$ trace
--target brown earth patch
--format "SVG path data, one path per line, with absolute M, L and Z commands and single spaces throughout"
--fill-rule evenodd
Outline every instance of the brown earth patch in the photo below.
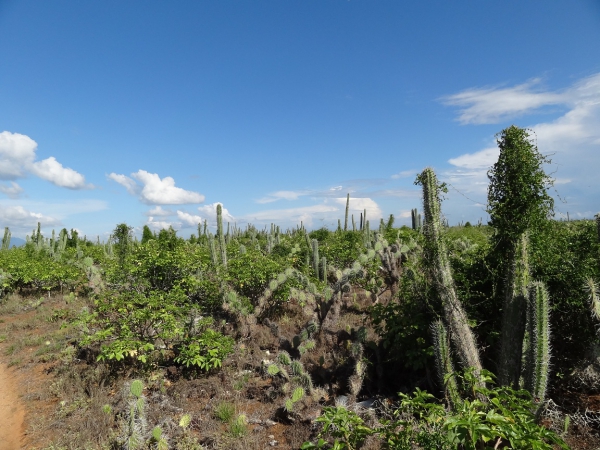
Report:
M 0 364 L 0 428 L 2 430 L 2 439 L 0 442 L 0 450 L 14 450 L 22 447 L 24 443 L 25 423 L 25 409 L 19 398 L 19 391 L 15 371 L 8 367 L 4 364 Z

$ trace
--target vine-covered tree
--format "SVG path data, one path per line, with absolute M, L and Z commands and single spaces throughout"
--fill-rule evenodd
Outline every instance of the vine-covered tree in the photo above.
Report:
M 550 162 L 548 158 L 540 154 L 528 131 L 512 125 L 496 135 L 500 152 L 498 160 L 487 174 L 490 181 L 488 192 L 488 212 L 491 218 L 490 225 L 495 229 L 494 246 L 500 265 L 500 270 L 504 283 L 504 301 L 500 356 L 497 367 L 500 384 L 518 386 L 521 369 L 523 338 L 525 334 L 529 279 L 529 272 L 527 242 L 527 231 L 534 228 L 553 214 L 553 198 L 547 193 L 553 182 L 552 178 L 544 172 L 543 165 Z

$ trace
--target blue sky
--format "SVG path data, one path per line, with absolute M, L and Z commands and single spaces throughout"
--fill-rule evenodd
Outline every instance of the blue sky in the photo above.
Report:
M 421 207 L 420 192 L 413 184 L 416 173 L 430 165 L 451 187 L 442 208 L 450 223 L 485 220 L 486 171 L 496 160 L 494 134 L 512 124 L 534 129 L 540 152 L 552 155 L 553 164 L 546 169 L 556 177 L 557 216 L 592 217 L 600 208 L 600 44 L 600 2 L 595 0 L 461 1 L 176 1 L 0 1 L 0 226 L 10 226 L 14 236 L 24 237 L 41 220 L 43 229 L 76 228 L 89 237 L 105 239 L 117 223 L 125 222 L 139 230 L 145 223 L 156 229 L 172 225 L 182 237 L 194 232 L 199 219 L 213 223 L 215 205 L 222 202 L 228 220 L 239 224 L 295 226 L 301 219 L 308 227 L 335 226 L 343 216 L 346 192 L 351 194 L 354 214 L 366 208 L 372 221 L 394 213 L 399 224 L 409 224 L 411 208 Z

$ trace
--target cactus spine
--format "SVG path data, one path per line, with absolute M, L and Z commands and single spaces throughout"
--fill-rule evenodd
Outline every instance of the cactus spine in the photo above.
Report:
M 474 336 L 469 326 L 466 314 L 457 296 L 445 246 L 441 237 L 441 209 L 439 195 L 440 186 L 433 169 L 427 168 L 419 175 L 419 180 L 423 187 L 423 199 L 426 224 L 424 228 L 427 246 L 431 274 L 435 289 L 442 302 L 445 318 L 449 326 L 452 341 L 456 347 L 460 361 L 465 368 L 473 367 L 478 374 L 482 368 Z

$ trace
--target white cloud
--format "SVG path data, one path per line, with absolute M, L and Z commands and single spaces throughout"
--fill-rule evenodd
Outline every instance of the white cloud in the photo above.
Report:
M 543 106 L 563 104 L 568 97 L 565 93 L 536 91 L 532 89 L 539 83 L 540 79 L 535 79 L 529 82 L 511 88 L 471 88 L 458 93 L 441 99 L 445 104 L 461 107 L 461 113 L 458 119 L 462 124 L 483 124 L 496 123 L 504 119 L 516 117 L 533 111 Z
M 307 195 L 310 191 L 290 191 L 282 190 L 269 194 L 265 197 L 258 200 L 255 202 L 262 204 L 274 202 L 282 199 L 290 201 L 296 200 L 301 196 Z
M 66 168 L 53 157 L 49 157 L 49 158 L 33 163 L 30 168 L 31 173 L 60 187 L 76 190 L 90 188 L 94 187 L 91 185 L 87 185 L 85 181 L 85 177 L 74 170 L 70 168 Z
M 171 210 L 167 209 L 163 209 L 160 205 L 158 205 L 146 212 L 146 215 L 151 216 L 167 217 L 176 214 Z
M 106 177 L 112 180 L 125 187 L 128 192 L 132 195 L 137 195 L 139 192 L 139 187 L 134 180 L 126 176 L 121 174 L 117 174 L 113 172 Z
M 216 223 L 216 213 L 217 205 L 221 204 L 222 210 L 222 217 L 224 223 L 228 222 L 232 222 L 232 223 L 236 221 L 235 217 L 231 215 L 227 209 L 223 207 L 223 204 L 219 202 L 214 202 L 216 203 L 201 206 L 197 208 L 200 212 L 202 214 L 206 217 L 209 223 Z
M 182 211 L 178 210 L 177 212 L 177 216 L 183 225 L 183 227 L 197 227 L 198 225 L 199 224 L 203 222 L 203 220 L 201 216 L 195 215 Z
M 38 144 L 26 135 L 4 131 L 0 135 L 0 179 L 7 180 L 22 178 L 26 176 L 27 169 L 35 159 L 35 152 Z
M 350 213 L 354 212 L 359 213 L 364 212 L 365 208 L 367 212 L 367 219 L 371 221 L 372 220 L 379 220 L 383 215 L 381 210 L 379 206 L 373 199 L 369 198 L 352 198 L 351 196 L 350 200 L 349 209 Z M 347 199 L 345 198 L 334 198 L 334 202 L 342 206 L 341 210 L 345 211 L 345 207 Z
M 112 173 L 108 175 L 108 178 L 124 186 L 130 194 L 135 195 L 144 203 L 152 205 L 181 204 L 187 204 L 202 203 L 205 197 L 201 194 L 193 191 L 189 191 L 175 186 L 175 180 L 171 177 L 165 177 L 161 179 L 158 174 L 148 172 L 144 170 L 139 170 L 131 175 L 133 179 L 121 174 Z
M 391 176 L 392 179 L 398 179 L 412 177 L 416 177 L 419 171 L 415 170 L 405 170 Z
M 333 216 L 333 212 L 339 213 L 340 208 L 332 205 L 320 204 L 311 206 L 283 209 L 269 210 L 248 214 L 243 218 L 251 223 L 259 222 L 262 223 L 275 223 L 284 222 L 296 225 L 302 221 L 305 226 L 311 227 L 314 223 L 314 219 L 321 220 L 330 220 Z
M 147 222 L 146 223 L 152 230 L 159 231 L 163 229 L 169 229 L 169 227 L 173 227 L 173 229 L 177 229 L 179 228 L 179 224 L 175 222 L 163 221 L 159 220 L 157 221 L 153 219 L 155 218 L 150 216 Z
M 58 186 L 76 190 L 93 188 L 93 186 L 86 184 L 85 177 L 74 170 L 70 168 L 66 168 L 53 157 L 50 157 L 41 161 L 35 161 L 37 147 L 37 143 L 27 136 L 22 134 L 3 131 L 0 135 L 0 180 L 14 180 L 19 178 L 23 178 L 29 173 L 37 176 Z
M 3 206 L 0 210 L 0 222 L 4 226 L 8 226 L 12 230 L 33 229 L 39 221 L 44 227 L 49 226 L 55 226 L 61 224 L 58 219 L 39 213 L 29 211 L 20 206 Z
M 262 224 L 277 223 L 286 226 L 297 226 L 302 222 L 305 227 L 337 226 L 337 219 L 343 220 L 345 211 L 346 197 L 341 198 L 330 198 L 326 199 L 321 203 L 314 205 L 292 208 L 266 210 L 245 215 L 242 219 L 247 222 L 255 224 Z M 378 204 L 371 198 L 354 198 L 350 197 L 350 214 L 354 214 L 356 219 L 366 208 L 367 212 L 367 219 L 371 221 L 378 221 L 382 216 L 382 211 Z
M 450 159 L 448 162 L 454 166 L 465 169 L 489 169 L 497 161 L 499 153 L 498 147 L 490 147 L 471 154 L 465 154 L 458 157 Z
M 0 184 L 0 192 L 6 194 L 9 198 L 14 199 L 18 199 L 23 191 L 23 190 L 16 182 L 12 181 L 11 181 L 9 186 L 8 186 L 4 184 Z

